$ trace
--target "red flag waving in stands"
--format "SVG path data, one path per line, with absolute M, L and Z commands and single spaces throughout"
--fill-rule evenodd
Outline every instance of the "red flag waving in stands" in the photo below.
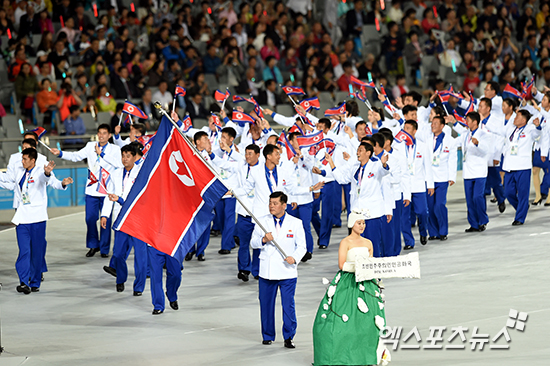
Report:
M 126 101 L 123 107 L 122 112 L 136 117 L 140 119 L 148 119 L 148 116 L 138 107 L 132 103 L 128 101 Z
M 162 252 L 170 255 L 182 262 L 189 249 L 197 240 L 213 219 L 213 210 L 216 204 L 228 190 L 186 140 L 173 126 L 167 118 L 163 117 L 147 159 L 144 163 L 113 227 L 145 242 Z

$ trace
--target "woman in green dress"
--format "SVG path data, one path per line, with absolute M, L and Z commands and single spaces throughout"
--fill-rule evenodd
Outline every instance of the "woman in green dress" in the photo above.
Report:
M 352 212 L 349 216 L 348 225 L 352 230 L 351 234 L 342 240 L 339 247 L 338 262 L 340 270 L 331 282 L 323 299 L 320 304 L 313 326 L 314 358 L 314 366 L 329 365 L 378 365 L 381 360 L 383 365 L 389 361 L 389 354 L 383 345 L 379 343 L 379 332 L 385 325 L 385 316 L 383 296 L 376 280 L 371 280 L 356 282 L 355 273 L 355 263 L 356 257 L 372 257 L 373 249 L 371 241 L 360 236 L 365 228 L 364 215 L 358 212 Z

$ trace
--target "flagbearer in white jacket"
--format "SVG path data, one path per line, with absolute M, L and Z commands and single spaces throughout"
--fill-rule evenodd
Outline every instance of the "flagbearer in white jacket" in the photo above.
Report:
M 15 186 L 14 194 L 17 203 L 16 212 L 12 220 L 16 227 L 16 233 L 19 249 L 19 253 L 16 263 L 16 269 L 21 284 L 16 287 L 17 292 L 28 294 L 32 292 L 38 292 L 41 284 L 41 277 L 45 262 L 46 244 L 46 221 L 48 220 L 47 207 L 48 200 L 47 195 L 47 186 L 55 166 L 53 160 L 43 167 L 36 164 L 38 154 L 35 148 L 28 148 L 22 151 L 22 163 L 24 170 L 19 170 L 9 177 Z M 62 182 L 62 189 L 73 182 L 71 178 L 65 178 Z
M 447 240 L 448 230 L 448 213 L 446 205 L 448 187 L 453 185 L 456 181 L 457 165 L 457 147 L 454 138 L 449 134 L 442 131 L 446 125 L 443 116 L 435 116 L 432 121 L 431 128 L 433 139 L 433 145 L 432 168 L 434 184 L 434 194 L 428 197 L 428 204 L 429 218 L 428 222 L 429 240 Z
M 114 236 L 113 255 L 111 260 L 112 266 L 104 266 L 103 269 L 108 273 L 116 277 L 116 289 L 118 293 L 124 291 L 124 285 L 128 276 L 128 269 L 126 261 L 133 246 L 134 249 L 134 257 L 135 279 L 133 287 L 133 291 L 134 296 L 140 296 L 143 292 L 145 285 L 147 273 L 147 247 L 146 243 L 123 232 L 115 230 Z M 121 147 L 121 161 L 124 168 L 115 169 L 110 176 L 113 183 L 113 191 L 109 192 L 108 198 L 102 208 L 101 221 L 102 228 L 106 228 L 108 218 L 111 216 L 116 219 L 130 191 L 142 165 L 136 165 L 135 163 L 141 157 L 137 150 L 138 148 L 134 143 Z
M 146 133 L 146 128 L 144 124 L 140 123 L 135 123 L 130 125 L 129 137 L 123 140 L 120 135 L 121 127 L 120 125 L 115 126 L 114 131 L 113 140 L 116 146 L 122 147 L 129 144 L 134 141 L 135 141 Z M 176 121 L 180 120 L 177 117 Z
M 540 118 L 535 118 L 532 123 L 528 123 L 532 116 L 528 111 L 522 109 L 518 111 L 513 123 L 507 125 L 505 136 L 504 157 L 503 169 L 505 172 L 505 189 L 506 197 L 510 203 L 516 210 L 515 218 L 512 224 L 515 226 L 524 224 L 529 206 L 529 198 L 532 163 L 532 147 L 535 141 L 541 134 Z
M 111 136 L 111 127 L 107 124 L 102 124 L 98 126 L 97 132 L 98 142 L 91 141 L 87 143 L 85 147 L 75 152 L 71 152 L 61 151 L 55 148 L 50 149 L 52 153 L 65 160 L 77 162 L 87 159 L 89 173 L 93 173 L 97 177 L 101 162 L 105 162 L 104 166 L 110 174 L 116 168 L 122 168 L 120 148 L 117 146 L 108 142 Z M 99 183 L 92 183 L 89 176 L 87 182 L 85 193 L 85 218 L 87 227 L 86 242 L 86 247 L 90 249 L 85 256 L 92 257 L 99 251 L 103 258 L 107 258 L 109 254 L 111 233 L 111 219 L 109 218 L 105 229 L 101 229 L 99 236 L 98 233 L 97 222 L 106 197 L 97 191 Z
M 297 280 L 297 265 L 306 252 L 306 244 L 303 226 L 300 220 L 286 213 L 288 198 L 283 192 L 276 191 L 269 195 L 269 214 L 259 217 L 259 221 L 268 232 L 266 235 L 257 224 L 254 230 L 251 241 L 252 248 L 260 248 L 259 296 L 263 345 L 270 345 L 275 339 L 275 305 L 277 292 L 280 288 L 283 313 L 283 328 L 284 346 L 288 348 L 295 348 L 293 341 L 296 332 L 297 324 L 294 298 Z M 274 246 L 273 239 L 285 253 L 286 257 Z

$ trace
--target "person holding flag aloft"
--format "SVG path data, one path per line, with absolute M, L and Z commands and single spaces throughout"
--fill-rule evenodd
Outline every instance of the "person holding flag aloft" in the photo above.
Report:
M 135 123 L 130 125 L 130 130 L 128 139 L 122 139 L 120 136 L 121 126 L 115 126 L 113 140 L 116 145 L 122 148 L 123 146 L 127 145 L 136 140 L 142 136 L 146 134 L 146 128 L 144 124 L 140 123 Z
M 89 174 L 85 193 L 86 211 L 86 223 L 87 227 L 86 246 L 89 250 L 85 256 L 92 257 L 99 251 L 103 258 L 107 258 L 109 254 L 111 231 L 111 221 L 109 217 L 105 229 L 102 228 L 98 236 L 97 221 L 99 220 L 100 212 L 106 199 L 105 194 L 100 193 L 100 181 L 95 181 L 91 180 L 93 173 L 96 177 L 103 161 L 105 168 L 110 174 L 115 168 L 123 168 L 120 156 L 120 148 L 117 146 L 108 142 L 111 137 L 111 127 L 107 124 L 102 124 L 98 126 L 97 132 L 98 142 L 91 141 L 87 143 L 85 147 L 75 152 L 62 151 L 55 148 L 51 148 L 52 153 L 62 159 L 77 162 L 87 159 Z

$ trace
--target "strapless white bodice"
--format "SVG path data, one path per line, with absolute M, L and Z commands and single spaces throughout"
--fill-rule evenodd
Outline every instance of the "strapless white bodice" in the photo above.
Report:
M 346 260 L 342 269 L 343 271 L 350 272 L 355 272 L 355 266 L 356 258 L 357 256 L 366 257 L 370 257 L 370 255 L 368 247 L 354 247 L 350 249 L 349 249 L 347 253 Z

